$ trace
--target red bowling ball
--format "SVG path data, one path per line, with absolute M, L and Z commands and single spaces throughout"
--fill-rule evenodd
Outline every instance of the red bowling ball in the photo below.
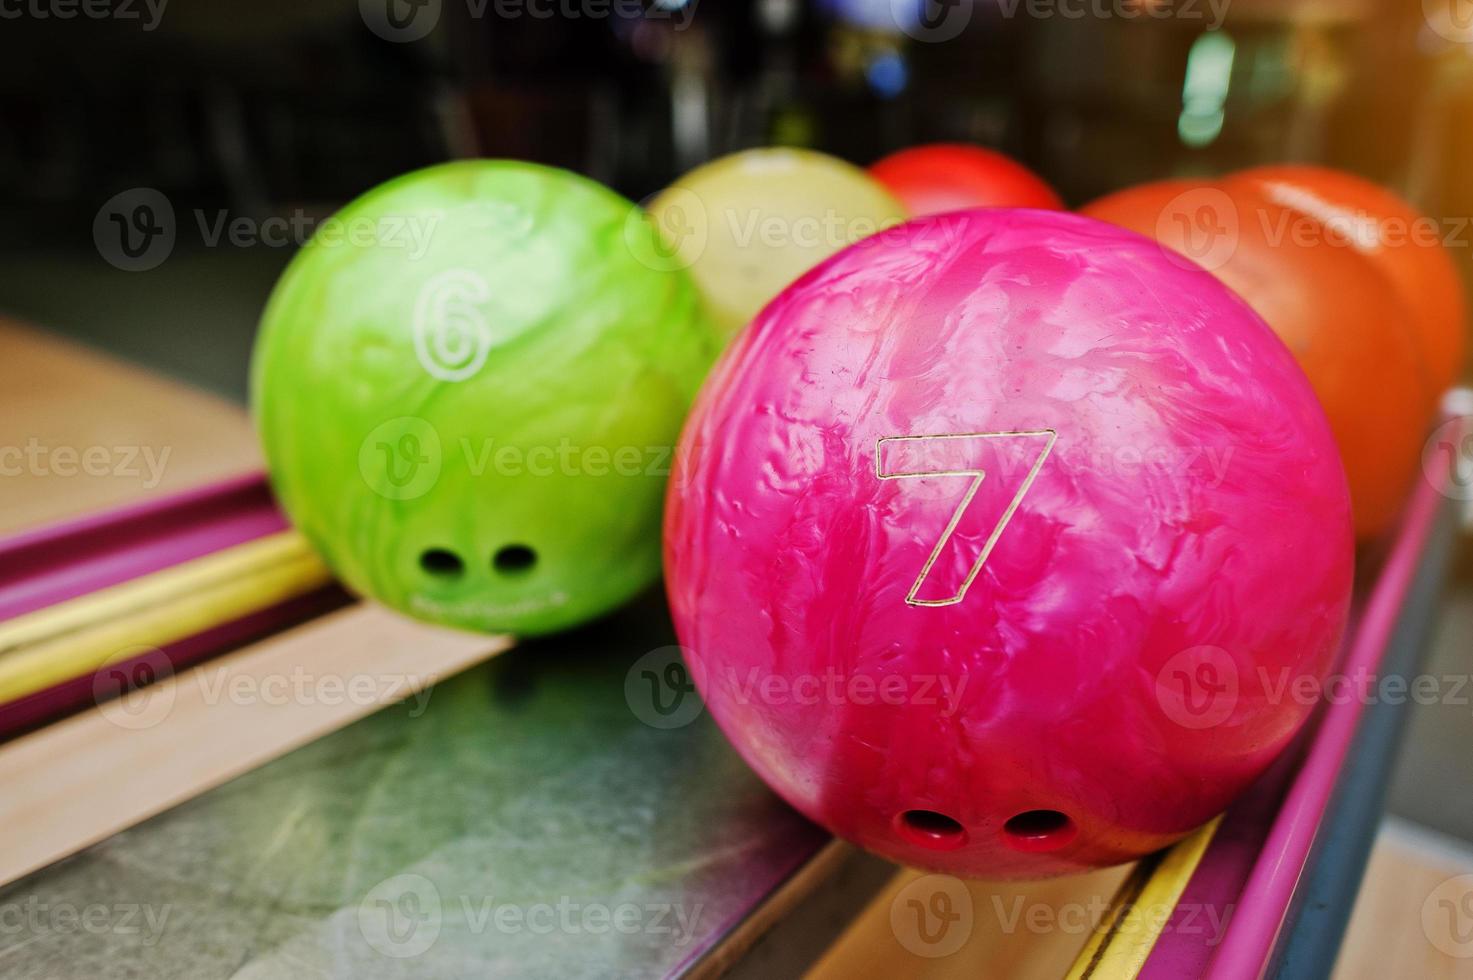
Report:
M 1057 210 L 1064 206 L 1058 195 L 1043 179 L 1021 164 L 998 152 L 972 145 L 941 143 L 914 147 L 896 152 L 871 165 L 869 172 L 898 198 L 911 216 L 921 216 L 974 207 L 1021 207 Z
M 737 340 L 711 377 L 682 436 L 682 465 L 666 502 L 666 570 L 673 613 L 693 676 L 712 715 L 749 764 L 796 808 L 840 835 L 900 863 L 975 877 L 1038 877 L 1127 861 L 1174 842 L 1219 812 L 1287 746 L 1310 707 L 1287 694 L 1294 679 L 1327 671 L 1348 613 L 1353 545 L 1347 484 L 1326 419 L 1293 356 L 1248 306 L 1213 277 L 1138 235 L 1072 214 L 990 208 L 919 219 L 847 249 L 786 289 Z

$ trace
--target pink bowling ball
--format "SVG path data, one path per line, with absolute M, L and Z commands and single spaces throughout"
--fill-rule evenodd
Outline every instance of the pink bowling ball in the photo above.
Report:
M 1348 485 L 1324 415 L 1288 350 L 1235 293 L 1146 239 L 1090 219 L 1052 211 L 986 209 L 921 218 L 846 249 L 789 287 L 741 334 L 708 383 L 686 428 L 666 513 L 666 568 L 674 617 L 692 674 L 714 718 L 751 766 L 796 808 L 842 837 L 903 864 L 973 877 L 1036 877 L 1119 863 L 1171 844 L 1224 809 L 1284 748 L 1311 710 L 1293 680 L 1327 672 L 1346 621 L 1354 560 Z

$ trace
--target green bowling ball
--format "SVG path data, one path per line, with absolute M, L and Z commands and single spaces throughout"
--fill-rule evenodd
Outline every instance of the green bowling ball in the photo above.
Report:
M 561 170 L 515 161 L 463 161 L 400 176 L 362 196 L 320 227 L 287 268 L 268 302 L 252 361 L 252 401 L 275 491 L 288 515 L 348 587 L 417 618 L 473 630 L 538 634 L 574 626 L 621 604 L 658 578 L 663 495 L 681 422 L 721 342 L 690 278 L 660 248 L 654 228 L 635 205 L 591 180 Z

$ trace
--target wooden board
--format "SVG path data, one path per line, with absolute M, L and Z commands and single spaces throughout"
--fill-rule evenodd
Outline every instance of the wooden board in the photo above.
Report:
M 0 318 L 0 534 L 171 493 L 259 468 L 262 462 L 248 414 L 242 407 L 82 346 Z
M 0 850 L 0 883 L 8 882 L 103 839 L 394 702 L 413 697 L 434 683 L 511 646 L 510 638 L 481 636 L 421 625 L 374 606 L 360 604 L 247 647 L 0 746 L 0 826 L 5 828 L 6 846 Z
M 1393 819 L 1384 824 L 1372 856 L 1333 975 L 1334 980 L 1383 980 L 1392 976 L 1434 980 L 1473 980 L 1473 845 L 1434 834 L 1414 825 Z
M 1115 869 L 1085 876 L 1030 883 L 966 882 L 905 870 L 862 914 L 809 973 L 809 980 L 887 979 L 900 976 L 938 980 L 972 980 L 979 977 L 1015 980 L 1055 980 L 1065 974 L 1090 935 L 1076 926 L 1079 915 L 1096 922 L 1129 869 Z M 1383 980 L 1390 975 L 1432 980 L 1473 980 L 1473 846 L 1390 818 L 1379 835 L 1334 974 L 1334 980 Z M 969 897 L 968 914 L 950 923 L 950 938 L 937 917 L 930 943 L 907 924 L 907 917 L 927 909 L 934 895 L 962 886 Z M 949 904 L 954 913 L 962 908 L 954 893 Z
M 808 974 L 809 980 L 889 980 L 896 977 L 936 980 L 944 978 L 1004 978 L 1008 980 L 1060 980 L 1110 908 L 1110 901 L 1131 869 L 1127 867 L 1037 882 L 963 882 L 954 877 L 902 870 Z

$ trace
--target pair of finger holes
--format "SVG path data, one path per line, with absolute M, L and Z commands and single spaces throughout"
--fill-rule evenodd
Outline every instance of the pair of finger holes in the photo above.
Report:
M 1004 823 L 1003 836 L 1008 845 L 1020 851 L 1039 852 L 1055 850 L 1069 843 L 1076 835 L 1075 825 L 1068 815 L 1056 810 L 1037 809 L 1020 812 Z M 913 844 L 935 850 L 950 850 L 961 846 L 967 841 L 967 833 L 961 823 L 948 815 L 930 809 L 912 809 L 902 812 L 896 819 L 896 826 L 902 837 Z
M 456 552 L 443 548 L 429 548 L 420 555 L 420 567 L 434 579 L 451 580 L 460 578 L 465 573 L 465 562 Z M 530 571 L 536 564 L 537 556 L 534 550 L 525 545 L 515 544 L 503 547 L 493 555 L 491 564 L 493 571 L 506 576 L 518 575 Z

